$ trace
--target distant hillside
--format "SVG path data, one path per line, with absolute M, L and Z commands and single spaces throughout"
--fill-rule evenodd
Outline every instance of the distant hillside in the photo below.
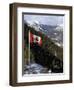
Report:
M 54 26 L 48 25 L 46 25 L 40 24 L 40 27 L 43 28 L 39 30 L 42 32 L 50 38 L 55 44 L 61 46 L 59 47 L 63 47 L 63 27 L 59 25 Z

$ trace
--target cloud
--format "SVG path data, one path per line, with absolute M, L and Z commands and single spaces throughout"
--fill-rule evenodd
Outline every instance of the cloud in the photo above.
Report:
M 31 22 L 37 21 L 42 24 L 48 25 L 52 25 L 63 24 L 64 18 L 64 16 L 60 16 L 59 14 L 59 16 L 53 15 L 25 15 L 24 13 L 24 20 Z

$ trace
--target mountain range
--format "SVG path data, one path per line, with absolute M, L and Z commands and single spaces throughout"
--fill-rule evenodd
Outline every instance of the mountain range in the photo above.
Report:
M 33 28 L 37 31 L 41 32 L 47 36 L 47 37 L 51 38 L 52 41 L 57 45 L 61 47 L 63 47 L 63 26 L 61 25 L 46 25 L 38 23 L 38 21 L 34 21 L 36 22 L 33 22 L 29 23 L 31 22 L 26 22 L 28 25 L 29 26 Z

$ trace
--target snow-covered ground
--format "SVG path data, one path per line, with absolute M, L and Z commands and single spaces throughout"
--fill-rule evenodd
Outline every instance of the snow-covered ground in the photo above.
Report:
M 33 63 L 29 65 L 25 65 L 24 68 L 24 74 L 35 74 L 44 73 L 48 73 L 51 72 L 47 69 L 49 68 L 46 68 L 36 63 Z

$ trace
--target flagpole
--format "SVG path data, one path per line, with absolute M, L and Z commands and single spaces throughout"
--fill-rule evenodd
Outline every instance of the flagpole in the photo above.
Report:
M 56 50 L 55 52 L 55 56 L 57 56 Z
M 30 29 L 29 31 L 29 50 L 28 48 L 29 52 L 28 64 L 30 64 Z

